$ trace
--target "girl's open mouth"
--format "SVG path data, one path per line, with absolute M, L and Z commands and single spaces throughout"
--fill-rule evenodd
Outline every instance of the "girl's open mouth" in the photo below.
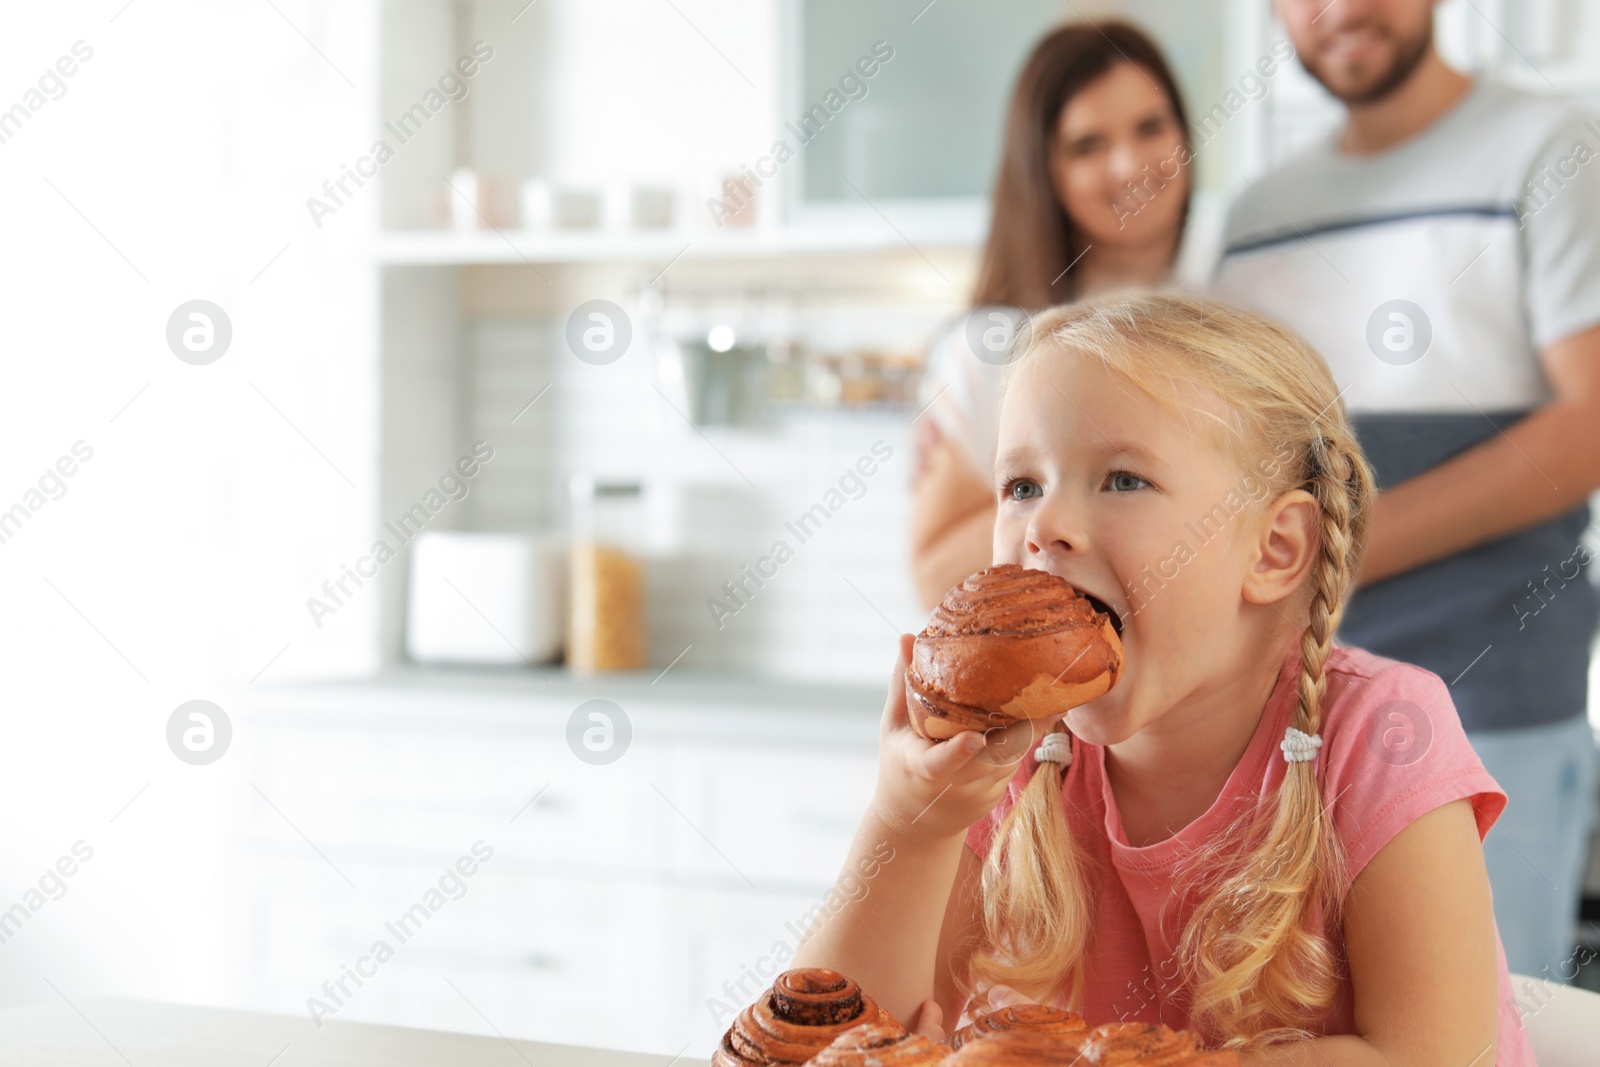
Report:
M 1103 601 L 1091 594 L 1083 593 L 1081 595 L 1087 600 L 1096 611 L 1107 615 L 1114 630 L 1120 639 L 1123 633 L 1123 624 L 1119 614 Z

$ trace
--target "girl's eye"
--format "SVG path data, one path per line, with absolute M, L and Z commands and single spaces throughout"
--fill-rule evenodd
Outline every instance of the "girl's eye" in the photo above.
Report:
M 1024 478 L 1014 478 L 1007 482 L 1003 491 L 1006 499 L 1019 501 L 1035 498 L 1042 494 L 1042 489 L 1035 480 Z
M 1144 479 L 1128 471 L 1114 471 L 1108 477 L 1108 485 L 1116 492 L 1130 492 L 1151 484 Z

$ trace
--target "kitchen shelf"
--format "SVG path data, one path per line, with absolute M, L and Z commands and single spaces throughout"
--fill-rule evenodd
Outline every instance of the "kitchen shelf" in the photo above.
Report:
M 449 231 L 445 230 L 390 231 L 376 238 L 372 256 L 380 265 L 417 266 L 614 263 L 737 260 L 756 260 L 799 255 L 846 255 L 880 253 L 926 253 L 938 249 L 969 253 L 983 241 L 983 225 L 963 221 L 893 228 L 888 225 L 794 227 L 736 232 L 668 231 L 645 233 L 556 233 L 514 230 Z

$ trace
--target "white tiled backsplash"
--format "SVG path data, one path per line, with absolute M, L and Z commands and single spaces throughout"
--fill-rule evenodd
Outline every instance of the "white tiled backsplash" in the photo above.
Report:
M 917 631 L 925 620 L 910 585 L 908 557 L 911 412 L 843 412 L 792 416 L 768 429 L 692 428 L 681 391 L 657 377 L 648 339 L 637 338 L 627 356 L 611 366 L 590 366 L 570 357 L 561 338 L 561 318 L 483 318 L 467 324 L 463 422 L 471 440 L 487 440 L 497 450 L 469 496 L 468 527 L 483 530 L 561 529 L 566 523 L 565 486 L 573 470 L 644 481 L 650 520 L 639 541 L 649 546 L 648 610 L 652 665 L 662 669 L 687 648 L 678 665 L 820 681 L 885 681 L 894 657 L 896 633 Z M 748 578 L 736 602 L 723 583 L 739 579 L 782 541 L 793 552 L 759 588 Z M 865 455 L 876 472 L 832 498 L 827 496 Z M 818 504 L 836 504 L 820 527 L 800 529 L 799 517 Z M 727 609 L 718 623 L 713 598 Z

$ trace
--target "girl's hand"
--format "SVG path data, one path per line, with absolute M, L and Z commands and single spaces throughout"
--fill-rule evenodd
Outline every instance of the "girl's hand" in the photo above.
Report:
M 1007 986 L 995 985 L 971 998 L 964 1007 L 960 1018 L 966 1018 L 970 1023 L 990 1013 L 1010 1006 L 1035 1002 Z
M 942 1025 L 942 1009 L 935 1000 L 929 999 L 922 1002 L 908 1029 L 937 1043 L 943 1041 L 946 1035 Z
M 969 1006 L 974 1017 L 1015 1005 L 1037 1003 L 1007 986 L 1001 985 L 994 985 L 987 990 Z
M 996 1010 L 1018 1004 L 1034 1003 L 1008 986 L 996 985 L 970 1000 L 964 1013 L 973 1020 Z M 908 1029 L 935 1042 L 943 1041 L 948 1035 L 943 1027 L 942 1009 L 935 1000 L 929 999 L 922 1002 Z
M 936 843 L 963 837 L 968 828 L 996 807 L 1024 755 L 1035 745 L 1049 723 L 1023 720 L 984 732 L 967 731 L 945 741 L 923 739 L 912 730 L 906 703 L 905 675 L 914 636 L 903 633 L 880 729 L 880 766 L 872 808 L 879 820 L 900 839 Z

